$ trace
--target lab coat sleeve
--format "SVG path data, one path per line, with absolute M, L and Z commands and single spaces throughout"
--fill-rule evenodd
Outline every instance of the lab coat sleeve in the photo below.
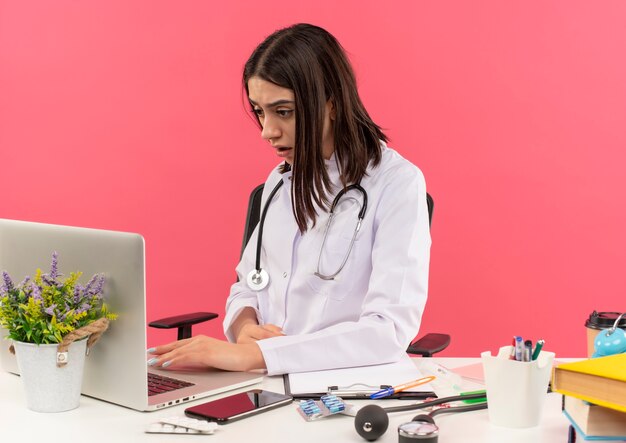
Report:
M 258 291 L 252 291 L 247 285 L 246 281 L 247 275 L 251 270 L 255 269 L 256 251 L 259 226 L 257 225 L 245 248 L 240 261 L 236 269 L 238 281 L 232 285 L 229 296 L 226 303 L 225 316 L 223 323 L 224 333 L 227 338 L 230 342 L 235 342 L 236 338 L 232 331 L 232 324 L 237 318 L 244 308 L 249 307 L 255 310 L 259 324 L 263 324 L 264 322 L 260 313 L 259 304 L 259 297 L 263 300 L 267 299 L 267 290 Z M 269 176 L 264 186 L 262 198 L 262 205 L 265 203 L 271 191 L 281 178 L 276 168 Z
M 371 258 L 372 268 L 367 292 L 364 297 L 360 316 L 357 321 L 339 323 L 308 334 L 269 338 L 259 342 L 270 375 L 387 363 L 399 360 L 418 331 L 427 296 L 430 241 L 425 182 L 420 171 L 412 166 L 398 171 L 387 171 L 388 184 L 383 189 L 374 214 L 374 235 Z
M 230 293 L 226 303 L 225 316 L 223 323 L 224 333 L 227 338 L 230 342 L 235 342 L 236 338 L 233 333 L 232 328 L 232 324 L 237 318 L 243 309 L 247 307 L 253 308 L 256 312 L 259 323 L 262 323 L 258 302 L 258 293 L 249 289 L 246 283 L 247 274 L 255 267 L 255 258 L 258 230 L 258 224 L 245 248 L 241 260 L 236 269 L 238 281 L 232 285 Z M 267 298 L 266 290 L 261 291 Z

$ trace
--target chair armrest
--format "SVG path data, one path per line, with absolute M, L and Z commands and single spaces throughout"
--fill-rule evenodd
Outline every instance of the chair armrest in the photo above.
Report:
M 438 333 L 429 333 L 412 343 L 408 348 L 406 352 L 412 354 L 422 355 L 424 357 L 431 357 L 434 353 L 439 352 L 446 348 L 449 344 L 451 339 L 450 335 Z
M 191 329 L 192 325 L 213 319 L 218 317 L 218 314 L 209 312 L 195 312 L 197 313 L 192 313 L 169 317 L 153 321 L 149 323 L 149 326 L 162 329 L 178 328 L 178 340 L 191 337 Z

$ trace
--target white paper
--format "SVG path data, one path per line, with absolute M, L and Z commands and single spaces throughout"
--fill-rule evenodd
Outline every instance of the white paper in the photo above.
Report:
M 411 358 L 408 355 L 398 362 L 389 364 L 359 367 L 289 374 L 290 391 L 294 394 L 319 393 L 327 392 L 330 386 L 335 386 L 339 392 L 360 393 L 372 393 L 380 390 L 381 385 L 395 386 L 413 381 L 423 377 L 422 373 L 417 368 Z M 428 392 L 433 390 L 429 383 L 409 389 L 405 392 Z

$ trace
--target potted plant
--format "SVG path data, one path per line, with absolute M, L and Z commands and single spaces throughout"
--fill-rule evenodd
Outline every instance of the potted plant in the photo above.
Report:
M 8 339 L 12 339 L 20 373 L 25 385 L 27 405 L 30 409 L 42 412 L 58 412 L 78 407 L 82 382 L 85 355 L 116 316 L 109 311 L 103 300 L 104 274 L 95 274 L 84 286 L 79 283 L 82 272 L 72 272 L 66 279 L 58 270 L 58 254 L 53 252 L 50 272 L 45 274 L 38 268 L 34 278 L 27 276 L 20 284 L 15 284 L 7 272 L 3 270 L 0 285 L 0 325 L 8 331 Z

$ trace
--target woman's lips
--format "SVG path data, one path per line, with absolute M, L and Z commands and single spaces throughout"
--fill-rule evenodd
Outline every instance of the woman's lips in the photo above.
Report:
M 287 157 L 290 153 L 292 149 L 291 147 L 276 147 L 276 152 L 279 157 Z

